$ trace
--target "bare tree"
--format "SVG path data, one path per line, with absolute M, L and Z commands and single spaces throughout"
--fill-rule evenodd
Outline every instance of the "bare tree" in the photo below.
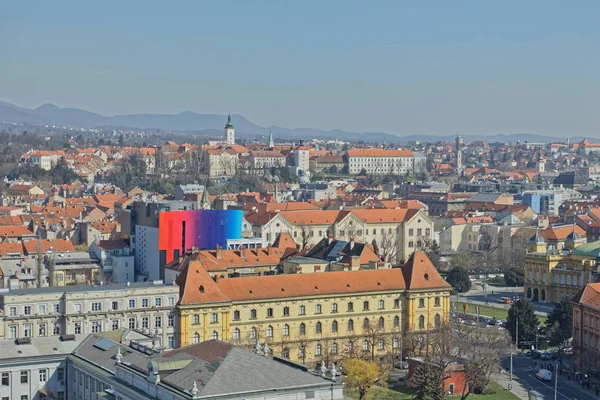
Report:
M 43 273 L 45 268 L 44 264 L 44 260 L 45 254 L 42 240 L 38 238 L 36 241 L 36 255 L 35 262 L 36 260 L 34 275 L 36 278 L 37 287 L 40 288 L 42 287 L 43 279 Z
M 301 246 L 301 250 L 304 250 L 308 245 L 310 241 L 311 233 L 311 232 L 308 227 L 304 224 L 304 221 L 301 221 L 300 230 Z
M 381 260 L 385 262 L 396 263 L 398 256 L 399 249 L 398 248 L 396 239 L 394 235 L 389 235 L 383 237 L 379 242 L 375 239 L 373 239 L 373 243 L 374 247 L 378 249 Z

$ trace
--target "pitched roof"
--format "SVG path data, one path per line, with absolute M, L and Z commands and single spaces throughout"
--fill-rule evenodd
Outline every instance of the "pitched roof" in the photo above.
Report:
M 6 242 L 4 243 L 0 243 L 0 257 L 6 257 L 7 253 L 12 253 L 23 254 L 23 247 L 22 243 L 10 243 Z
M 273 243 L 273 247 L 279 248 L 282 249 L 291 248 L 295 248 L 298 246 L 297 245 L 290 234 L 286 232 L 281 232 L 277 237 Z
M 72 242 L 64 239 L 55 239 L 53 240 L 28 240 L 23 242 L 23 246 L 27 255 L 34 254 L 39 252 L 43 253 L 47 252 L 51 250 L 54 252 L 77 252 Z
M 371 224 L 376 223 L 400 223 L 411 219 L 418 211 L 418 209 L 409 209 L 404 208 L 400 209 L 355 209 L 350 212 L 363 221 Z
M 596 309 L 600 309 L 600 283 L 591 283 L 581 290 L 577 295 L 572 298 L 572 302 Z
M 116 240 L 102 240 L 97 243 L 97 246 L 101 249 L 106 251 L 110 250 L 121 249 L 126 248 L 130 246 L 129 239 L 118 239 Z
M 33 233 L 28 227 L 21 225 L 17 226 L 0 226 L 0 237 L 13 237 L 32 236 Z
M 441 276 L 424 252 L 420 251 L 415 251 L 410 257 L 406 263 L 401 269 L 404 275 L 404 279 L 406 283 L 406 288 L 416 290 L 424 289 L 443 288 L 451 289 L 451 287 Z
M 295 225 L 333 225 L 342 211 L 336 210 L 316 210 L 314 211 L 286 211 L 280 212 L 281 216 L 290 222 Z
M 553 240 L 564 240 L 575 230 L 580 236 L 585 237 L 587 232 L 582 228 L 576 225 L 565 225 L 559 226 L 549 227 L 539 233 L 546 239 Z

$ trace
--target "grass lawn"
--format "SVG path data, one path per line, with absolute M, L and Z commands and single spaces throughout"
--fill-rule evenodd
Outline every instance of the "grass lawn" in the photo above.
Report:
M 409 388 L 404 386 L 388 388 L 376 388 L 371 390 L 367 395 L 367 399 L 380 400 L 411 400 L 415 398 L 416 394 L 415 390 Z M 468 396 L 468 399 L 483 400 L 518 400 L 519 398 L 515 395 L 494 382 L 491 382 L 486 389 L 486 394 L 476 395 L 472 394 Z M 351 391 L 347 393 L 349 398 L 354 399 L 358 399 L 358 395 L 356 391 Z M 451 399 L 460 399 L 460 396 L 455 396 Z
M 480 316 L 492 317 L 498 320 L 507 319 L 508 313 L 508 309 L 498 308 L 492 307 L 490 306 L 480 305 Z M 476 304 L 468 304 L 467 314 L 476 314 Z M 541 325 L 544 325 L 546 321 L 546 316 L 536 315 Z M 458 312 L 462 314 L 464 302 L 458 302 Z

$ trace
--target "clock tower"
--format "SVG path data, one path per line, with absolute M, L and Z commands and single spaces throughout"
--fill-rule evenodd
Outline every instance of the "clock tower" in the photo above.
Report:
M 227 122 L 225 128 L 225 137 L 226 143 L 230 145 L 234 145 L 235 143 L 235 131 L 231 118 L 231 113 L 230 115 L 229 113 Z

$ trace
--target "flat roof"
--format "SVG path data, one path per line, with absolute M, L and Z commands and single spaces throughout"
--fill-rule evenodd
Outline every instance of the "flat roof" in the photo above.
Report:
M 179 288 L 175 285 L 166 284 L 162 281 L 148 281 L 146 282 L 133 282 L 129 284 L 125 283 L 114 283 L 103 285 L 72 285 L 36 288 L 28 289 L 23 289 L 0 291 L 0 295 L 17 295 L 46 294 L 52 293 L 73 292 L 107 291 L 118 291 L 126 289 L 139 289 L 155 287 L 174 287 Z

